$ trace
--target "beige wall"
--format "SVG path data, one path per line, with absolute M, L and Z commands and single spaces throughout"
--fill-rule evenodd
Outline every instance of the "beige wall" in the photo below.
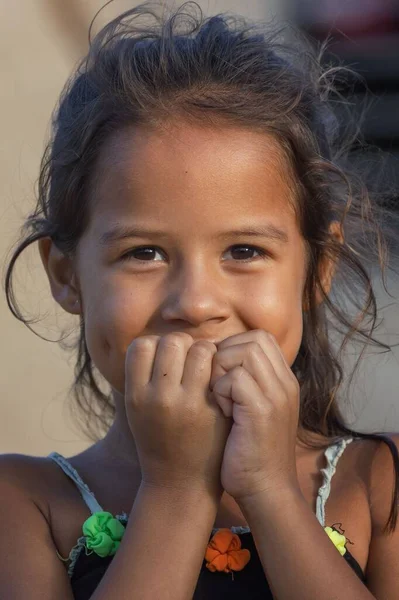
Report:
M 0 0 L 1 124 L 0 159 L 0 254 L 2 264 L 23 222 L 23 218 L 33 207 L 33 191 L 51 113 L 61 89 L 73 66 L 86 47 L 86 31 L 90 20 L 104 0 L 19 0 L 15 2 Z M 0 344 L 0 453 L 11 452 L 43 455 L 55 449 L 68 456 L 85 448 L 88 443 L 72 425 L 65 407 L 66 394 L 72 379 L 73 361 L 56 344 L 44 341 L 11 316 L 2 293 L 0 300 L 0 325 L 2 334 Z M 16 290 L 25 314 L 47 316 L 31 327 L 45 337 L 55 341 L 60 333 L 59 326 L 77 326 L 77 321 L 60 310 L 50 296 L 48 284 L 38 258 L 37 249 L 33 247 L 23 254 L 16 271 Z M 399 430 L 399 415 L 396 407 L 399 378 L 396 360 L 392 358 L 375 373 L 375 362 L 370 362 L 367 370 L 374 370 L 362 385 L 371 399 L 360 418 L 360 425 L 381 427 L 388 430 Z M 211 1 L 199 3 L 210 14 L 228 9 L 242 11 L 254 18 L 281 14 L 283 3 L 279 1 L 252 0 L 248 1 Z M 132 3 L 123 0 L 106 9 L 99 23 L 130 7 Z M 389 330 L 398 320 L 398 306 L 389 310 Z M 362 399 L 362 388 L 357 396 Z

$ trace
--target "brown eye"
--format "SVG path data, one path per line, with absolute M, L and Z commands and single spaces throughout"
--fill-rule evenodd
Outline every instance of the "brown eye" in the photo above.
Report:
M 261 248 L 250 245 L 235 245 L 229 249 L 235 262 L 246 263 L 252 262 L 269 257 L 269 254 Z M 121 257 L 121 260 L 126 261 L 135 261 L 139 263 L 160 262 L 157 260 L 153 260 L 157 253 L 163 254 L 159 248 L 151 246 L 141 246 L 139 247 L 133 248 L 126 253 Z M 258 256 L 253 256 L 254 252 L 258 254 Z
M 267 256 L 267 253 L 262 249 L 254 246 L 248 245 L 238 245 L 231 247 L 231 252 L 233 256 L 233 259 L 239 262 L 250 262 L 259 258 L 263 258 Z M 255 257 L 249 256 L 255 252 L 257 252 L 259 256 L 254 258 Z
M 133 248 L 128 252 L 121 257 L 122 260 L 136 260 L 139 262 L 158 262 L 153 260 L 152 260 L 157 252 L 161 251 L 155 247 L 145 246 L 141 247 Z

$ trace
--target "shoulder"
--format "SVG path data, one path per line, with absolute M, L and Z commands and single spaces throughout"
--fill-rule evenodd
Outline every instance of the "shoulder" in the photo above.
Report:
M 54 487 L 57 482 L 57 472 L 47 457 L 43 457 L 18 454 L 0 454 L 0 487 L 3 491 L 7 490 L 11 493 L 20 495 L 25 497 L 36 505 L 49 522 L 50 520 L 50 513 L 48 500 Z
M 374 532 L 378 533 L 383 531 L 393 510 L 397 509 L 398 497 L 397 497 L 399 481 L 399 433 L 388 433 L 384 435 L 385 440 L 375 442 L 372 452 L 369 467 L 369 491 L 370 509 L 373 527 Z M 396 498 L 393 497 L 396 491 Z
M 30 482 L 30 483 L 37 482 L 37 476 L 39 471 L 42 471 L 47 461 L 44 457 L 40 457 L 20 454 L 0 454 L 0 471 L 1 479 L 13 484 L 19 487 L 23 487 Z
M 49 459 L 17 454 L 2 454 L 0 458 L 0 527 L 2 535 L 0 537 L 0 593 L 2 597 L 25 598 L 29 597 L 33 600 L 54 597 L 72 598 L 64 565 L 56 555 L 57 547 L 54 540 L 51 515 L 47 495 L 52 475 Z
M 399 453 L 399 433 L 380 433 L 378 434 L 365 434 L 371 436 L 366 438 L 359 437 L 354 439 L 348 454 L 344 476 L 358 481 L 363 490 L 369 509 L 370 527 L 375 532 L 384 530 L 395 509 L 395 492 L 399 492 Z M 396 496 L 396 507 L 398 501 Z
M 395 524 L 395 517 L 398 511 L 399 471 L 399 433 L 387 433 L 380 436 L 382 440 L 365 440 L 364 445 L 365 451 L 359 453 L 360 460 L 365 478 L 365 486 L 368 491 L 371 522 L 372 526 L 366 577 L 367 575 L 368 589 L 377 597 L 385 598 L 397 597 L 397 582 L 399 578 L 399 563 L 397 559 L 399 552 L 399 521 Z M 360 441 L 359 448 L 363 445 Z

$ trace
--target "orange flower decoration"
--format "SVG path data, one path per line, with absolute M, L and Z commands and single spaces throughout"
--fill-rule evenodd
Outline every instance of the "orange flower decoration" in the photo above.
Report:
M 247 549 L 241 549 L 241 541 L 237 534 L 234 534 L 229 528 L 222 528 L 216 532 L 208 544 L 205 556 L 207 562 L 206 566 L 211 572 L 220 571 L 224 572 L 239 571 L 243 569 L 250 560 L 250 551 Z

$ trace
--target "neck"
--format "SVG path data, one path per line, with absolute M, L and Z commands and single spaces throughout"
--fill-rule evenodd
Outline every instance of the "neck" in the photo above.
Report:
M 113 461 L 124 465 L 126 469 L 130 467 L 135 468 L 139 465 L 139 461 L 136 446 L 133 435 L 130 429 L 126 414 L 124 399 L 122 395 L 115 392 L 113 394 L 115 409 L 115 420 L 105 436 L 99 444 L 104 455 Z

